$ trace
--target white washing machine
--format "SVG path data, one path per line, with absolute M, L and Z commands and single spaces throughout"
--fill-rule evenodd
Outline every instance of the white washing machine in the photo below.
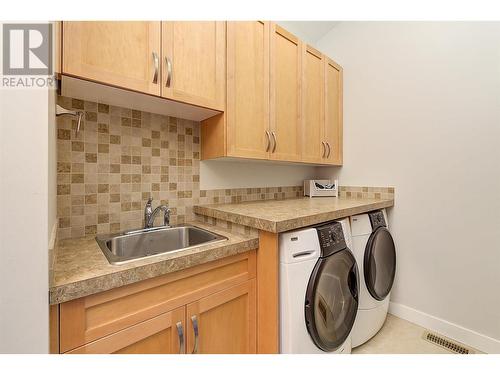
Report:
M 280 352 L 301 354 L 318 353 L 351 353 L 350 335 L 355 319 L 358 307 L 359 281 L 358 271 L 355 259 L 350 249 L 351 243 L 349 219 L 332 222 L 315 227 L 281 234 L 279 239 L 280 261 Z
M 366 342 L 378 332 L 384 323 L 387 315 L 391 290 L 393 285 L 396 268 L 396 255 L 394 241 L 388 229 L 388 223 L 385 210 L 378 210 L 366 214 L 362 214 L 351 217 L 351 230 L 353 245 L 352 249 L 359 268 L 360 282 L 360 291 L 358 313 L 352 331 L 352 348 L 356 347 Z

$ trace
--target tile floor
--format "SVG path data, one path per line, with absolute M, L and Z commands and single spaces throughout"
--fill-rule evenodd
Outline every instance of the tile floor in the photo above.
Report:
M 352 354 L 452 354 L 452 353 L 436 345 L 426 341 L 422 338 L 423 334 L 426 329 L 412 323 L 389 314 L 385 323 L 379 333 L 366 343 L 352 350 Z

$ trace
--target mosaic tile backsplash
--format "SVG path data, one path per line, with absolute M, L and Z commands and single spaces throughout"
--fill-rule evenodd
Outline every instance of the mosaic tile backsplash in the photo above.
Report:
M 171 208 L 171 223 L 175 224 L 196 219 L 191 206 L 198 204 L 239 202 L 253 200 L 282 199 L 303 196 L 302 186 L 208 190 L 200 190 L 200 124 L 192 121 L 118 107 L 59 96 L 58 103 L 64 107 L 86 111 L 80 132 L 76 134 L 76 122 L 67 116 L 57 117 L 57 205 L 59 222 L 58 239 L 113 232 L 142 227 L 143 223 L 143 209 L 148 197 L 153 196 L 153 205 L 166 204 Z M 161 223 L 161 218 L 157 218 L 156 224 Z
M 339 197 L 342 198 L 368 199 L 394 199 L 395 191 L 394 187 L 372 187 L 350 186 L 339 186 Z

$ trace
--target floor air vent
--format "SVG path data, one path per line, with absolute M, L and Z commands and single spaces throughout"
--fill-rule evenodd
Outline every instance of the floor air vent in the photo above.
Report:
M 426 331 L 423 337 L 426 341 L 428 341 L 445 349 L 456 354 L 472 354 L 475 352 L 470 349 L 462 345 L 447 338 L 432 332 Z

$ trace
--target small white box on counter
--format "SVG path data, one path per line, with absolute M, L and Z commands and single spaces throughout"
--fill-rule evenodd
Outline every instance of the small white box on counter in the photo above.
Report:
M 333 182 L 330 180 L 304 180 L 304 196 L 315 197 L 338 197 L 338 180 L 333 180 Z

